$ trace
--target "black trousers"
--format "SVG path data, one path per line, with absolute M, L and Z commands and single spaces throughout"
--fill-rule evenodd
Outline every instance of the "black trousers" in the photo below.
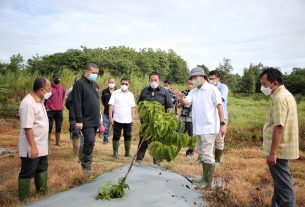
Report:
M 97 127 L 94 127 L 90 128 L 83 128 L 82 131 L 84 138 L 83 155 L 86 156 L 91 156 L 92 154 L 95 143 L 95 137 L 96 135 Z
M 53 125 L 54 120 L 55 120 L 56 132 L 61 132 L 61 130 L 63 119 L 63 113 L 62 109 L 61 111 L 57 111 L 49 110 L 51 111 L 47 111 L 48 118 L 49 120 L 49 133 L 53 132 L 52 131 Z
M 184 122 L 185 126 L 184 131 L 184 133 L 188 132 L 186 133 L 190 136 L 193 136 L 193 127 L 192 122 Z M 194 152 L 194 149 L 193 148 L 189 148 L 188 150 L 187 148 L 186 155 L 191 154 L 195 153 Z
M 148 141 L 146 141 L 144 140 L 140 148 L 140 145 L 143 139 L 144 138 L 140 136 L 140 139 L 138 147 L 139 148 L 138 151 L 137 155 L 136 160 L 143 160 L 147 149 L 150 142 Z
M 125 142 L 126 141 L 132 140 L 131 139 L 132 123 L 121 123 L 114 121 L 113 130 L 113 141 L 119 141 L 120 139 L 122 128 L 123 130 L 123 134 Z
M 274 194 L 272 200 L 272 207 L 295 207 L 296 205 L 296 201 L 295 192 L 290 171 L 288 164 L 288 160 L 281 159 L 277 159 L 277 164 L 273 166 L 268 165 L 274 182 Z
M 24 179 L 33 178 L 35 175 L 48 169 L 48 156 L 43 156 L 32 159 L 27 157 L 20 157 L 21 161 L 21 169 L 19 173 L 19 178 Z

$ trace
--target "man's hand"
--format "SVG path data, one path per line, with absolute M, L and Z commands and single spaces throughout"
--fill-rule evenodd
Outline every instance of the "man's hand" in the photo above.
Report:
M 178 90 L 172 90 L 172 92 L 173 96 L 177 98 L 178 100 L 182 100 L 184 98 L 184 94 L 182 93 Z
M 36 145 L 33 147 L 31 147 L 31 157 L 29 158 L 33 159 L 37 158 L 38 154 L 38 150 Z
M 224 126 L 220 126 L 220 131 L 222 136 L 224 136 L 226 133 L 226 125 L 222 125 Z
M 270 152 L 269 156 L 266 157 L 266 163 L 269 165 L 274 166 L 276 163 L 277 156 L 276 153 L 272 153 Z
M 113 118 L 109 118 L 109 121 L 111 125 L 114 125 L 114 121 Z
M 76 128 L 81 130 L 83 127 L 83 123 L 76 123 Z

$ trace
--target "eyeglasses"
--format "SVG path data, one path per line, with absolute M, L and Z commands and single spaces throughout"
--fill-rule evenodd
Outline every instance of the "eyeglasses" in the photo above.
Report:
M 124 85 L 128 86 L 128 83 L 121 83 L 121 85 Z

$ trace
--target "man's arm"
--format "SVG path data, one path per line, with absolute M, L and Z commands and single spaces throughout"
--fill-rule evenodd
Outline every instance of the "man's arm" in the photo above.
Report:
M 24 129 L 25 131 L 26 137 L 31 149 L 31 154 L 30 158 L 34 159 L 35 158 L 38 156 L 38 151 L 34 138 L 33 129 L 31 128 L 26 128 Z
M 272 142 L 269 155 L 266 160 L 267 164 L 271 165 L 275 165 L 276 164 L 277 154 L 278 149 L 283 135 L 283 126 L 279 125 L 278 126 L 274 126 L 272 141 Z
M 113 115 L 113 105 L 109 104 L 109 120 L 112 125 L 114 124 Z
M 76 82 L 71 93 L 72 93 L 72 104 L 74 108 L 76 123 L 76 128 L 81 129 L 82 129 L 83 125 L 82 112 L 82 87 L 80 81 Z
M 178 100 L 178 102 L 179 100 L 181 104 L 185 106 L 186 105 L 190 105 L 191 103 L 185 98 L 183 93 L 177 90 L 176 90 L 174 91 L 173 92 L 173 96 L 175 96 Z
M 222 123 L 224 123 L 224 112 L 222 104 L 218 104 L 217 107 L 219 117 L 220 123 L 220 131 L 222 136 L 225 135 L 226 131 L 226 125 Z
M 134 124 L 134 119 L 135 111 L 135 107 L 131 107 L 131 112 L 132 120 L 132 124 Z

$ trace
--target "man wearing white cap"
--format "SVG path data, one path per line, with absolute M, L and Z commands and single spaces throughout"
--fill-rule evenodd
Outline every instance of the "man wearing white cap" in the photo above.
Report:
M 215 86 L 211 84 L 206 81 L 207 77 L 204 71 L 201 67 L 197 67 L 193 69 L 192 68 L 190 76 L 194 85 L 194 89 L 189 92 L 188 96 L 184 98 L 183 94 L 179 91 L 175 91 L 175 95 L 179 101 L 180 100 L 183 105 L 188 105 L 192 104 L 192 114 L 193 130 L 193 134 L 198 136 L 199 140 L 198 150 L 203 154 L 201 158 L 203 169 L 203 176 L 199 179 L 192 180 L 199 183 L 198 186 L 204 188 L 211 187 L 213 176 L 215 169 L 215 163 L 214 148 L 215 140 L 219 131 L 223 134 L 225 134 L 226 130 L 224 119 L 224 111 L 223 111 L 221 95 L 219 91 Z

